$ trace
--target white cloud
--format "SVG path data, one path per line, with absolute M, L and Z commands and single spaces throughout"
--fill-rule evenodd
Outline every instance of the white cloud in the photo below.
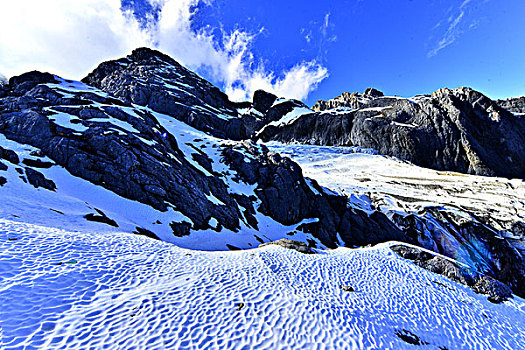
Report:
M 220 40 L 212 34 L 214 28 L 205 28 L 196 32 L 192 28 L 192 8 L 203 0 L 148 0 L 161 9 L 159 20 L 143 29 L 130 13 L 122 13 L 119 0 L 55 0 L 51 1 L 31 0 L 22 0 L 0 5 L 4 17 L 0 24 L 0 70 L 9 76 L 35 69 L 47 71 L 78 80 L 103 60 L 124 56 L 138 46 L 155 46 L 172 56 L 190 69 L 208 72 L 214 81 L 236 100 L 248 99 L 256 89 L 262 88 L 282 96 L 303 99 L 328 75 L 326 69 L 314 61 L 302 62 L 278 74 L 267 70 L 261 62 L 256 60 L 251 52 L 251 47 L 258 34 L 239 30 L 223 34 Z
M 427 53 L 427 57 L 431 57 L 435 56 L 438 52 L 454 43 L 462 34 L 469 30 L 472 30 L 476 28 L 479 22 L 476 20 L 467 25 L 463 25 L 466 19 L 467 9 L 468 5 L 476 0 L 463 0 L 455 14 L 451 14 L 448 18 L 448 25 L 447 29 L 439 41 L 432 50 Z M 442 26 L 440 21 L 433 29 L 437 29 Z
M 0 69 L 4 74 L 11 76 L 35 69 L 47 71 L 73 78 L 80 78 L 97 65 L 101 60 L 119 56 L 137 46 L 146 45 L 149 41 L 147 34 L 140 30 L 137 22 L 130 15 L 120 12 L 120 0 L 55 0 L 51 1 L 31 0 L 2 1 L 0 11 L 3 15 L 0 24 Z

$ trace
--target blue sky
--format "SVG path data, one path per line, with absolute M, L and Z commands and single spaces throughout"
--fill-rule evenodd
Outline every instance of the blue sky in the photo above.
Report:
M 248 98 L 255 88 L 263 88 L 279 94 L 303 99 L 311 105 L 318 99 L 329 99 L 345 91 L 361 91 L 370 86 L 378 88 L 387 94 L 405 96 L 432 92 L 442 87 L 470 86 L 494 98 L 500 98 L 525 94 L 525 27 L 521 24 L 525 9 L 524 0 L 361 0 L 319 1 L 161 0 L 49 0 L 44 8 L 35 0 L 25 0 L 35 6 L 23 8 L 17 3 L 0 5 L 4 13 L 12 13 L 15 19 L 8 19 L 5 25 L 19 30 L 0 29 L 0 72 L 8 76 L 33 68 L 48 70 L 58 74 L 79 79 L 101 60 L 125 55 L 134 47 L 144 45 L 158 47 L 222 88 L 236 99 Z M 43 11 L 49 11 L 48 22 L 39 23 Z M 32 10 L 35 17 L 28 28 Z M 25 20 L 16 23 L 17 16 Z

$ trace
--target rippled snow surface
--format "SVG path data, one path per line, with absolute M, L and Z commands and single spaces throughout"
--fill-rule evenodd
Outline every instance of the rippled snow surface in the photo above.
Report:
M 499 305 L 492 304 L 469 289 L 422 269 L 398 257 L 384 245 L 373 248 L 352 250 L 344 248 L 307 255 L 275 246 L 235 252 L 205 252 L 188 250 L 140 236 L 113 233 L 105 234 L 73 233 L 0 219 L 0 307 L 1 347 L 5 349 L 32 348 L 52 349 L 125 348 L 151 349 L 162 348 L 270 348 L 396 348 L 414 347 L 396 334 L 407 334 L 432 348 L 516 349 L 525 344 L 525 301 L 517 298 Z M 343 292 L 341 285 L 353 286 L 355 292 Z

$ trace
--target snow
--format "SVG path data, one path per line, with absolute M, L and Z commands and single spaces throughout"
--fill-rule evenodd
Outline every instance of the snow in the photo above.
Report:
M 111 117 L 107 118 L 92 118 L 88 120 L 91 122 L 97 122 L 102 123 L 107 122 L 119 127 L 120 128 L 130 133 L 140 133 L 139 131 L 135 129 L 132 125 L 127 122 Z M 117 129 L 116 129 L 114 130 L 121 131 Z
M 379 209 L 385 212 L 392 210 L 406 213 L 417 212 L 426 207 L 433 206 L 443 207 L 459 214 L 469 210 L 482 218 L 489 211 L 495 226 L 499 229 L 496 221 L 505 222 L 525 221 L 525 184 L 524 180 L 470 175 L 451 172 L 445 172 L 419 167 L 392 157 L 383 156 L 372 150 L 353 147 L 337 147 L 291 144 L 283 144 L 276 142 L 266 144 L 271 150 L 291 158 L 301 166 L 304 175 L 313 178 L 321 185 L 347 194 L 366 195 L 383 204 Z
M 313 111 L 308 108 L 304 107 L 295 107 L 294 109 L 286 114 L 277 121 L 274 121 L 268 124 L 271 125 L 278 126 L 290 124 L 292 123 L 296 120 L 303 115 L 308 114 L 314 113 Z
M 362 249 L 339 248 L 313 255 L 306 255 L 276 246 L 233 252 L 202 252 L 188 250 L 144 237 L 125 234 L 100 235 L 95 233 L 81 234 L 0 219 L 0 326 L 3 332 L 1 347 L 5 349 L 26 348 L 62 348 L 75 349 L 98 348 L 207 348 L 236 349 L 244 348 L 409 349 L 414 348 L 395 334 L 410 332 L 433 348 L 519 349 L 525 341 L 525 300 L 516 297 L 499 305 L 488 302 L 485 296 L 476 294 L 468 288 L 420 268 L 389 250 L 388 244 Z M 356 292 L 343 292 L 341 285 L 352 286 Z
M 72 115 L 65 113 L 55 111 L 51 109 L 47 109 L 57 114 L 50 115 L 49 119 L 58 125 L 81 133 L 89 129 L 83 125 L 81 123 L 81 119 Z M 72 122 L 77 120 L 77 123 Z

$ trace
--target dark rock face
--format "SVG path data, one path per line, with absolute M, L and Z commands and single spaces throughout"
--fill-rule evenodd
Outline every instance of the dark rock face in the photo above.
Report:
M 26 168 L 25 173 L 26 173 L 27 181 L 36 188 L 42 187 L 43 188 L 53 191 L 57 188 L 56 187 L 55 183 L 51 180 L 47 179 L 43 174 L 31 168 Z
M 457 263 L 436 255 L 431 254 L 420 249 L 408 246 L 400 245 L 394 245 L 389 248 L 405 259 L 414 261 L 417 265 L 430 271 L 447 277 L 456 282 L 469 286 L 477 293 L 486 294 L 490 302 L 499 303 L 512 298 L 512 291 L 507 285 L 491 277 L 478 272 L 474 267 L 465 267 L 461 266 Z
M 7 149 L 4 148 L 0 146 L 0 159 L 4 159 L 14 164 L 18 164 L 19 163 L 19 159 L 18 155 L 14 151 Z
M 103 223 L 114 227 L 118 227 L 118 224 L 112 219 L 108 217 L 103 213 L 97 210 L 98 214 L 90 213 L 85 215 L 84 218 L 89 221 L 91 221 Z
M 279 240 L 267 243 L 261 244 L 260 247 L 271 245 L 277 245 L 287 249 L 292 249 L 304 254 L 314 254 L 315 252 L 307 245 L 303 242 L 296 241 L 287 239 L 281 239 Z
M 366 98 L 360 95 L 349 98 L 350 108 L 360 108 L 354 111 L 326 111 L 302 116 L 289 125 L 268 126 L 257 135 L 262 141 L 276 140 L 287 142 L 292 141 L 322 145 L 351 146 L 358 146 L 375 149 L 382 154 L 394 156 L 424 167 L 440 170 L 447 170 L 480 175 L 514 178 L 525 178 L 525 120 L 516 117 L 493 101 L 478 92 L 468 88 L 461 88 L 453 90 L 442 89 L 435 92 L 430 96 L 417 97 L 412 100 L 386 97 Z
M 124 197 L 147 204 L 158 210 L 164 211 L 171 207 L 184 213 L 194 222 L 193 229 L 209 228 L 208 222 L 211 216 L 217 218 L 224 227 L 235 230 L 239 227 L 239 212 L 234 200 L 227 194 L 227 186 L 217 178 L 207 176 L 195 168 L 181 152 L 175 138 L 162 127 L 151 113 L 120 108 L 126 103 L 120 101 L 115 106 L 113 98 L 105 98 L 90 92 L 65 93 L 38 82 L 57 83 L 55 76 L 33 74 L 11 79 L 7 96 L 0 100 L 0 132 L 10 139 L 37 147 L 57 164 L 63 166 L 72 174 L 104 187 Z M 27 175 L 35 186 L 52 189 L 53 185 L 35 171 L 28 170 Z M 86 129 L 81 132 L 54 122 L 53 116 L 65 112 L 70 119 L 76 121 L 71 127 Z M 127 123 L 138 131 L 141 139 L 154 141 L 154 145 L 148 145 L 135 134 L 118 127 L 122 123 Z M 25 160 L 26 165 L 45 168 L 53 165 L 39 160 Z M 205 193 L 212 193 L 226 205 L 216 206 L 207 199 Z M 12 154 L 2 151 L 3 156 L 17 162 Z M 95 107 L 93 99 L 102 104 Z
M 170 57 L 157 51 L 145 48 L 141 48 L 133 51 L 131 55 L 121 59 L 102 63 L 95 70 L 82 80 L 85 83 L 98 88 L 126 102 L 148 107 L 157 112 L 167 114 L 196 128 L 218 137 L 238 140 L 248 138 L 253 131 L 248 130 L 243 119 L 238 115 L 235 104 L 228 99 L 227 95 L 211 84 L 194 73 L 186 69 Z M 252 124 L 253 120 L 247 120 L 247 124 Z M 250 119 L 248 115 L 244 118 Z
M 263 90 L 258 90 L 254 92 L 253 99 L 253 108 L 259 111 L 260 112 L 265 113 L 273 104 L 277 99 L 277 96 L 274 95 Z
M 338 108 L 345 107 L 353 109 L 376 107 L 380 107 L 385 106 L 394 101 L 396 99 L 389 98 L 385 98 L 375 101 L 375 99 L 384 96 L 382 92 L 374 88 L 367 88 L 363 94 L 355 92 L 354 93 L 344 92 L 339 96 L 327 101 L 322 100 L 318 100 L 312 108 L 315 111 L 321 111 Z
M 241 180 L 249 184 L 257 184 L 256 194 L 261 201 L 259 209 L 262 213 L 271 217 L 282 224 L 289 225 L 298 223 L 305 219 L 315 219 L 301 225 L 300 229 L 304 232 L 311 233 L 329 247 L 334 247 L 338 244 L 337 233 L 339 232 L 344 244 L 351 246 L 373 244 L 391 240 L 407 241 L 406 237 L 385 215 L 378 212 L 369 216 L 365 212 L 348 207 L 348 197 L 328 192 L 322 188 L 313 180 L 305 179 L 299 166 L 288 158 L 283 158 L 279 154 L 270 152 L 265 146 L 258 146 L 245 142 L 226 148 L 223 152 L 225 162 L 238 174 Z M 247 155 L 251 160 L 246 160 Z
M 521 96 L 521 97 L 510 98 L 497 100 L 496 102 L 503 108 L 513 113 L 520 114 L 524 114 L 525 112 L 525 96 Z
M 477 293 L 485 294 L 489 295 L 489 301 L 497 303 L 507 300 L 512 297 L 512 292 L 509 287 L 497 280 L 489 276 L 481 276 L 476 282 L 473 288 Z

